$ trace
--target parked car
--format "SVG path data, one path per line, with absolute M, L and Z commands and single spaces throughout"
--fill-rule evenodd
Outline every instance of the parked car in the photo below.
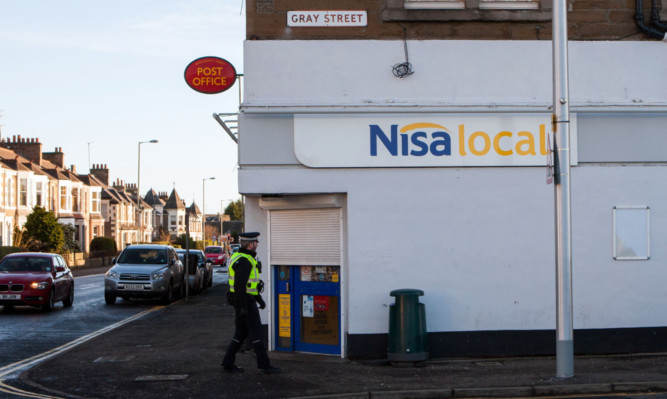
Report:
M 193 293 L 197 294 L 204 290 L 207 287 L 209 287 L 209 279 L 212 279 L 211 262 L 204 254 L 202 250 L 189 250 L 190 258 L 193 262 L 189 264 L 189 285 L 190 289 Z M 177 253 L 183 264 L 186 265 L 185 258 L 186 250 L 182 249 L 176 249 Z
M 213 265 L 218 265 L 222 266 L 226 265 L 227 259 L 227 254 L 223 246 L 207 246 L 204 251 L 206 257 L 212 260 Z
M 64 307 L 72 306 L 74 299 L 74 278 L 64 259 L 59 254 L 45 253 L 14 253 L 4 257 L 0 263 L 0 304 L 6 308 L 22 305 L 37 306 L 46 311 L 52 310 L 57 302 L 62 301 Z
M 132 298 L 161 298 L 165 304 L 171 303 L 175 298 L 177 293 L 182 296 L 185 290 L 184 273 L 184 267 L 174 248 L 168 245 L 143 244 L 139 245 L 132 245 L 124 249 L 118 257 L 113 262 L 114 264 L 105 275 L 105 302 L 110 305 L 114 304 L 118 296 L 126 300 Z
M 213 279 L 213 262 L 211 259 L 207 258 L 204 252 L 200 250 L 195 250 L 199 261 L 199 267 L 202 267 L 205 273 L 205 277 L 204 279 L 206 287 L 211 287 Z

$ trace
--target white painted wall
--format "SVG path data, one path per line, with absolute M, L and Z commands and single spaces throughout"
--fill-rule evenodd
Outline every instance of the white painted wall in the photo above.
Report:
M 408 41 L 409 60 L 413 66 L 414 74 L 402 79 L 393 76 L 391 66 L 405 60 L 402 41 L 377 41 L 373 40 L 335 41 L 312 40 L 308 41 L 246 41 L 244 48 L 244 106 L 253 107 L 303 105 L 309 106 L 326 105 L 368 106 L 373 105 L 416 105 L 420 107 L 450 105 L 546 107 L 552 105 L 552 66 L 550 41 Z M 667 63 L 665 44 L 657 41 L 569 42 L 569 69 L 571 105 L 596 107 L 608 105 L 645 106 L 667 106 L 667 74 L 663 66 Z
M 551 104 L 551 42 L 409 41 L 408 46 L 415 74 L 402 80 L 391 75 L 391 65 L 404 61 L 401 41 L 252 41 L 245 44 L 245 100 L 241 117 L 239 191 L 249 195 L 274 194 L 347 193 L 348 332 L 354 334 L 388 332 L 389 291 L 399 288 L 418 288 L 425 291 L 428 331 L 532 330 L 555 329 L 554 188 L 546 185 L 544 167 L 488 168 L 451 168 L 309 169 L 298 164 L 293 152 L 292 113 L 416 112 L 545 111 Z M 667 235 L 667 196 L 665 163 L 625 164 L 608 159 L 604 164 L 581 163 L 572 169 L 574 316 L 576 328 L 667 326 L 663 310 L 667 302 L 667 259 L 664 242 Z M 586 120 L 586 112 L 627 112 L 635 117 L 642 112 L 667 113 L 667 76 L 664 71 L 667 55 L 661 42 L 570 42 L 571 99 L 580 120 Z M 612 256 L 612 208 L 616 205 L 646 205 L 651 207 L 651 259 L 647 261 L 613 261 Z M 247 229 L 265 230 L 265 214 L 254 201 L 247 201 Z M 592 133 L 604 138 L 604 117 L 599 124 L 592 120 L 578 138 Z M 654 140 L 661 125 L 651 124 L 649 140 Z M 632 159 L 641 161 L 641 149 Z

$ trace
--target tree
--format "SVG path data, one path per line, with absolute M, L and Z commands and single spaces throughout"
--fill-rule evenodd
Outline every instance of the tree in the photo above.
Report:
M 78 242 L 75 238 L 76 234 L 76 229 L 74 226 L 67 224 L 60 224 L 62 229 L 64 238 L 64 242 L 61 250 L 65 252 L 80 252 L 80 247 Z
M 230 216 L 230 220 L 234 221 L 238 221 L 243 220 L 243 202 L 241 198 L 237 200 L 232 202 L 225 208 L 224 214 L 228 215 Z
M 189 243 L 187 239 L 188 238 L 186 234 L 181 234 L 181 235 L 177 237 L 172 240 L 172 244 L 179 246 L 183 249 L 186 249 L 187 244 L 189 249 L 194 249 L 196 248 L 196 244 L 192 237 L 189 237 Z
M 62 227 L 58 222 L 53 212 L 47 210 L 40 206 L 35 206 L 31 214 L 27 215 L 27 220 L 24 226 L 25 230 L 23 237 L 23 242 L 28 243 L 31 250 L 50 252 L 55 252 L 60 251 L 65 241 Z

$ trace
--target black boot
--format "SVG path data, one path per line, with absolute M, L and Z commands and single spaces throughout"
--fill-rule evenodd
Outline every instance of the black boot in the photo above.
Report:
M 232 340 L 229 345 L 226 352 L 221 364 L 226 370 L 235 367 L 235 360 L 236 354 L 241 347 L 242 343 L 236 340 Z

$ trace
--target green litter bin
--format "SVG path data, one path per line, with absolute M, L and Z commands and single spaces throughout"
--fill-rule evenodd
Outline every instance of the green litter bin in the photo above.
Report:
M 419 362 L 428 359 L 425 305 L 419 302 L 419 297 L 424 295 L 423 290 L 413 289 L 398 289 L 390 292 L 391 296 L 395 297 L 395 303 L 390 305 L 389 324 L 388 359 L 391 362 Z

